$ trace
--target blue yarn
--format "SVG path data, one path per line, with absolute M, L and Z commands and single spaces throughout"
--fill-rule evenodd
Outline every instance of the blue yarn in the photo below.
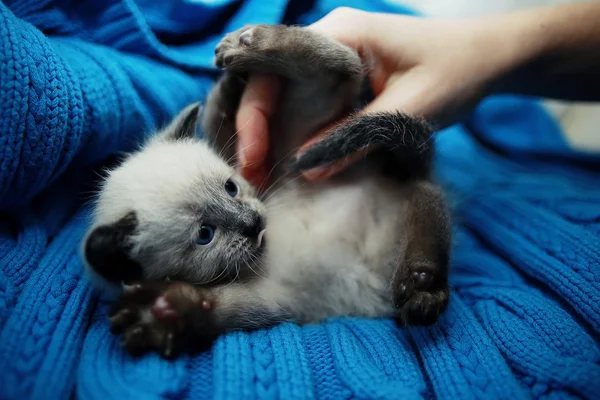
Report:
M 220 338 L 210 352 L 167 362 L 152 354 L 136 360 L 123 352 L 116 337 L 109 333 L 106 317 L 107 304 L 98 303 L 82 273 L 78 246 L 89 222 L 88 194 L 93 168 L 110 156 L 132 148 L 148 133 L 165 122 L 184 105 L 205 97 L 216 75 L 211 63 L 213 49 L 221 34 L 249 23 L 312 22 L 337 6 L 346 5 L 383 12 L 412 13 L 391 1 L 316 0 L 307 11 L 299 1 L 186 1 L 115 0 L 68 2 L 53 0 L 10 0 L 0 3 L 0 365 L 0 399 L 60 399 L 74 394 L 80 399 L 189 399 L 208 398 L 363 399 L 430 398 L 598 398 L 600 394 L 600 210 L 600 157 L 571 150 L 557 125 L 534 99 L 502 96 L 485 101 L 465 123 L 441 131 L 438 136 L 437 170 L 450 195 L 456 215 L 452 278 L 453 296 L 448 310 L 435 327 L 398 329 L 391 321 L 338 318 L 302 328 L 291 323 L 251 333 L 238 332 Z

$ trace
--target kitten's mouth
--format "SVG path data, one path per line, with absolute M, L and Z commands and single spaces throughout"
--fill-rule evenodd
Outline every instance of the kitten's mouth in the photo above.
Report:
M 262 229 L 264 230 L 260 231 L 257 237 L 257 241 L 256 244 L 258 248 L 262 248 L 266 238 L 264 237 L 266 230 L 267 229 Z

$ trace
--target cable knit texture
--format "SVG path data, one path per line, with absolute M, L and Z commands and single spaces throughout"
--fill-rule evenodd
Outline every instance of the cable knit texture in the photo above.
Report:
M 423 398 L 460 399 L 600 398 L 600 185 L 600 157 L 570 150 L 553 120 L 531 99 L 502 97 L 486 100 L 464 124 L 452 127 L 438 134 L 437 169 L 455 209 L 455 241 L 451 277 L 453 295 L 447 312 L 434 327 L 400 329 L 388 320 L 335 319 L 303 328 L 290 323 L 254 333 L 235 333 L 220 338 L 209 352 L 168 362 L 153 354 L 136 360 L 123 353 L 118 338 L 109 334 L 105 305 L 97 300 L 83 276 L 78 246 L 89 222 L 89 201 L 96 178 L 93 171 L 114 155 L 134 147 L 146 135 L 187 104 L 205 97 L 217 74 L 211 63 L 214 46 L 222 34 L 248 23 L 310 23 L 341 4 L 381 12 L 410 12 L 386 0 L 249 1 L 123 0 L 74 1 L 46 0 L 7 0 L 0 4 L 0 371 L 0 399 L 131 399 L 418 399 Z

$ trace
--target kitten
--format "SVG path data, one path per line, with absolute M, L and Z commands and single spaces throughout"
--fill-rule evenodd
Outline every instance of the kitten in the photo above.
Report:
M 430 127 L 422 120 L 397 113 L 354 116 L 334 127 L 331 133 L 296 159 L 295 150 L 320 128 L 357 105 L 366 74 L 358 55 L 351 49 L 308 28 L 258 25 L 245 27 L 226 36 L 216 49 L 216 63 L 226 71 L 207 99 L 202 119 L 205 141 L 195 137 L 200 105 L 187 106 L 172 123 L 108 174 L 99 194 L 93 225 L 84 241 L 84 257 L 95 282 L 114 289 L 128 281 L 110 314 L 112 331 L 124 334 L 123 344 L 132 354 L 155 350 L 167 357 L 210 344 L 219 334 L 233 330 L 265 328 L 289 320 L 303 325 L 336 316 L 393 317 L 406 324 L 432 324 L 446 308 L 449 296 L 447 277 L 449 265 L 450 223 L 441 191 L 430 179 L 432 148 Z M 273 162 L 272 183 L 260 200 L 255 190 L 235 170 L 235 116 L 248 73 L 275 73 L 284 79 L 279 108 L 271 124 L 270 158 Z M 379 149 L 327 182 L 311 183 L 304 180 L 298 171 L 326 165 L 369 145 Z

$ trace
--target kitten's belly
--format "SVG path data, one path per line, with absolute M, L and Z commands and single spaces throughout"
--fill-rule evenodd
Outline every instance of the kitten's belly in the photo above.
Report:
M 403 235 L 407 203 L 402 187 L 395 182 L 367 173 L 353 173 L 352 175 L 332 180 L 326 183 L 290 183 L 267 202 L 268 213 L 266 238 L 267 242 L 266 266 L 272 279 L 286 282 L 300 292 L 305 293 L 314 313 L 323 315 L 308 315 L 307 319 L 314 320 L 337 314 L 342 315 L 347 314 L 373 316 L 384 314 L 388 307 L 389 286 L 395 263 L 403 253 L 406 245 Z

